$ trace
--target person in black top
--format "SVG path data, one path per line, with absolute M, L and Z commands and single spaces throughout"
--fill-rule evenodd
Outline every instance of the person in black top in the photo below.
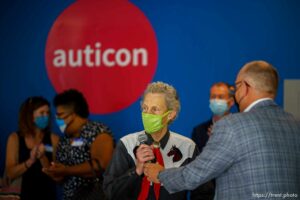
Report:
M 214 123 L 230 113 L 230 109 L 234 104 L 234 92 L 232 88 L 229 84 L 222 82 L 217 83 L 213 84 L 210 90 L 210 98 L 209 103 L 210 101 L 209 107 L 213 114 L 212 118 L 194 127 L 192 134 L 192 140 L 196 143 L 198 148 L 201 153 L 207 142 L 211 134 L 212 127 Z M 214 181 L 209 181 L 191 192 L 191 200 L 213 200 L 214 197 L 215 185 Z
M 57 148 L 56 161 L 49 167 L 42 170 L 56 181 L 62 182 L 63 186 L 63 199 L 68 200 L 81 197 L 80 191 L 84 190 L 84 186 L 92 182 L 97 181 L 101 185 L 101 174 L 110 161 L 113 152 L 114 144 L 113 136 L 111 131 L 107 126 L 102 123 L 88 120 L 89 110 L 87 101 L 81 92 L 75 89 L 68 89 L 56 95 L 54 99 L 54 105 L 56 108 L 56 122 L 64 136 L 60 140 Z M 91 167 L 100 175 L 96 178 Z M 102 189 L 99 193 L 104 196 Z M 86 199 L 86 197 L 81 198 Z
M 180 109 L 180 102 L 176 91 L 174 87 L 168 84 L 161 82 L 155 82 L 149 84 L 143 95 L 141 105 L 141 120 L 144 126 L 144 130 L 129 134 L 121 138 L 115 150 L 112 160 L 104 174 L 104 178 L 103 187 L 109 199 L 114 200 L 130 200 L 134 199 L 143 200 L 183 200 L 187 199 L 187 191 L 184 191 L 172 194 L 167 191 L 163 185 L 150 183 L 144 175 L 144 167 L 147 162 L 158 162 L 166 168 L 171 168 L 183 166 L 190 162 L 198 155 L 198 151 L 194 142 L 190 139 L 172 131 L 169 128 L 170 123 L 174 121 L 178 114 Z
M 55 183 L 52 179 L 42 172 L 42 167 L 48 167 L 55 158 L 55 151 L 59 138 L 58 136 L 50 131 L 50 104 L 44 97 L 30 97 L 22 104 L 19 113 L 18 131 L 11 133 L 7 141 L 6 160 L 6 172 L 7 176 L 11 181 L 22 176 L 21 193 L 20 195 L 22 200 L 36 200 L 40 199 L 47 200 L 51 200 L 56 199 L 56 190 Z

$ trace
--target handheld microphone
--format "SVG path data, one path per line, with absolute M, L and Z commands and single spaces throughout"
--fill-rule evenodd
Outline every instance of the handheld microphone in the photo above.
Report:
M 142 143 L 143 144 L 149 145 L 148 140 L 148 138 L 146 134 L 142 134 L 138 136 L 138 140 L 141 146 Z M 156 163 L 156 158 L 152 159 L 154 160 L 148 161 L 146 162 L 148 163 Z
M 144 144 L 148 145 L 147 142 L 148 139 L 146 134 L 142 134 L 138 136 L 138 140 L 140 144 Z

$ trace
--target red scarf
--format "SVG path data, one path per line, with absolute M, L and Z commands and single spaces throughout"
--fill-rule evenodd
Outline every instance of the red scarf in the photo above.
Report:
M 150 182 L 148 181 L 146 176 L 144 176 L 143 179 L 142 184 L 141 191 L 138 197 L 138 200 L 146 200 L 148 196 L 150 187 Z M 164 164 L 162 156 L 160 150 L 159 146 L 158 148 L 153 148 L 153 152 L 157 161 L 160 165 L 164 166 Z M 159 198 L 160 191 L 160 187 L 161 185 L 156 183 L 152 183 L 154 184 L 154 189 L 156 200 L 160 199 Z

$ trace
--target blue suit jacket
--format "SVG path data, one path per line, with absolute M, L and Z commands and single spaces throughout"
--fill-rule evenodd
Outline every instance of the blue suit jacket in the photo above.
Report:
M 248 112 L 235 114 L 228 116 L 217 122 L 213 128 L 213 134 L 200 155 L 191 163 L 183 167 L 175 169 L 168 169 L 159 173 L 159 178 L 169 192 L 174 192 L 182 190 L 191 190 L 213 178 L 216 178 L 216 194 L 215 199 L 228 200 L 237 200 L 258 199 L 258 197 L 266 197 L 263 199 L 276 199 L 280 196 L 294 195 L 294 199 L 300 199 L 300 123 L 292 115 L 285 112 L 271 100 L 266 100 L 257 104 Z

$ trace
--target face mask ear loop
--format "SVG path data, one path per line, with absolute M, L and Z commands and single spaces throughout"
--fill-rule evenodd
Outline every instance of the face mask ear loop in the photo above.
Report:
M 169 114 L 173 111 L 171 110 L 168 111 L 163 115 L 164 116 L 162 117 L 167 116 L 167 124 L 165 125 L 168 125 L 169 124 L 171 120 L 171 116 Z

